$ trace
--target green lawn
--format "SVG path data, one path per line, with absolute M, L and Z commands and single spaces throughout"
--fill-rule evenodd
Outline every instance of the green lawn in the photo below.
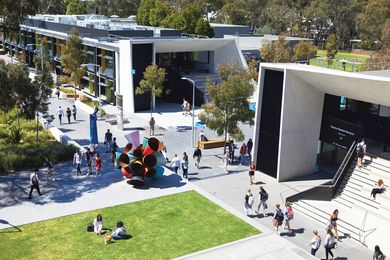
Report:
M 356 61 L 362 64 L 355 64 L 347 63 L 346 66 L 345 70 L 350 72 L 357 71 L 361 71 L 363 66 L 366 61 L 370 56 L 368 55 L 356 54 L 345 52 L 338 52 L 336 55 L 336 59 L 329 67 L 329 68 L 339 70 L 343 70 L 342 62 L 338 61 L 337 60 L 339 60 L 343 59 L 349 61 Z M 328 67 L 327 62 L 324 58 L 326 57 L 326 51 L 324 50 L 318 50 L 316 55 L 321 56 L 321 57 L 310 59 L 310 65 L 312 65 L 322 67 Z
M 169 259 L 219 245 L 261 233 L 256 229 L 218 206 L 193 190 L 163 197 L 96 210 L 21 226 L 22 232 L 10 232 L 16 229 L 0 230 L 1 244 L 0 259 Z M 102 237 L 86 231 L 87 223 L 92 222 L 97 212 L 102 214 L 105 227 L 113 229 L 117 220 L 122 220 L 132 238 L 128 240 L 120 240 L 108 245 L 104 245 Z

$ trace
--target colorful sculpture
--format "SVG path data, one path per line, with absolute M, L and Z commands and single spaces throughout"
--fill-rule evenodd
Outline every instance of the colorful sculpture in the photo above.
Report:
M 128 179 L 128 183 L 134 186 L 141 186 L 145 185 L 145 177 L 148 178 L 159 179 L 164 173 L 164 168 L 160 165 L 163 165 L 167 162 L 160 152 L 163 148 L 163 145 L 158 139 L 154 138 L 148 138 L 144 137 L 143 144 L 136 148 L 131 152 L 133 146 L 130 142 L 126 146 L 123 153 L 116 153 L 116 166 L 121 169 L 122 174 Z

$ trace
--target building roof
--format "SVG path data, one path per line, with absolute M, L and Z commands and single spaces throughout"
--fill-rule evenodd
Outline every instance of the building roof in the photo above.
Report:
M 214 23 L 210 23 L 210 27 L 214 28 L 215 27 L 229 27 L 240 28 L 238 27 L 245 28 L 249 28 L 249 26 L 245 25 L 238 25 L 230 24 Z
M 348 72 L 307 65 L 295 64 L 290 63 L 286 64 L 262 63 L 260 68 L 268 68 L 276 70 L 285 70 L 295 75 L 303 81 L 325 93 L 326 93 L 338 96 L 344 96 L 353 99 L 386 106 L 390 106 L 390 78 L 388 77 L 368 75 L 360 73 Z

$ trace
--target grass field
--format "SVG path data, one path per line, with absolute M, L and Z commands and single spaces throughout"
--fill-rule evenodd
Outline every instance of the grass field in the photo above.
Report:
M 345 52 L 338 52 L 336 55 L 336 59 L 329 67 L 329 68 L 339 70 L 343 70 L 342 62 L 338 61 L 339 60 L 356 61 L 361 64 L 355 64 L 347 63 L 345 69 L 345 70 L 350 72 L 357 71 L 361 71 L 363 66 L 366 61 L 371 56 L 367 55 L 356 54 Z M 326 51 L 324 50 L 318 50 L 317 52 L 317 56 L 322 56 L 316 58 L 310 59 L 310 65 L 312 65 L 322 67 L 327 67 L 327 61 L 323 58 L 326 58 Z
M 0 230 L 0 235 L 2 243 L 0 253 L 0 259 L 169 259 L 226 243 L 261 233 L 256 229 L 218 206 L 193 190 L 168 196 L 91 211 L 21 226 L 21 233 L 14 229 Z M 86 232 L 87 223 L 92 222 L 97 213 L 102 213 L 105 228 L 113 229 L 117 220 L 123 221 L 131 238 L 127 240 L 117 240 L 114 244 L 104 245 L 102 237 L 95 234 Z

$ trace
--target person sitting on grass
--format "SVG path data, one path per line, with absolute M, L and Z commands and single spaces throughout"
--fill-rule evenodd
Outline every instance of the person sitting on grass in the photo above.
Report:
M 115 239 L 124 239 L 126 236 L 126 229 L 122 221 L 118 221 L 116 225 L 117 227 L 114 231 L 112 235 L 112 238 Z
M 97 235 L 101 235 L 107 233 L 105 232 L 109 231 L 111 230 L 107 230 L 103 229 L 103 223 L 102 216 L 101 214 L 97 214 L 97 216 L 94 220 L 93 225 L 94 223 L 94 231 Z

